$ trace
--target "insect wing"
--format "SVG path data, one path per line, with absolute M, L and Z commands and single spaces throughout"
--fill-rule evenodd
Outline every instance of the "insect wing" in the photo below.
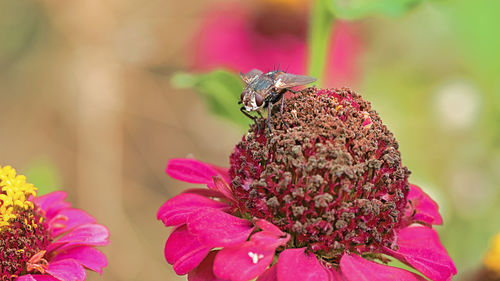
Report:
M 313 77 L 303 75 L 299 75 L 291 74 L 283 72 L 278 72 L 274 77 L 274 84 L 275 88 L 281 89 L 293 87 L 303 85 L 305 85 L 316 81 L 317 79 Z
M 250 83 L 261 75 L 263 74 L 263 72 L 257 69 L 253 69 L 246 73 L 241 73 L 240 71 L 240 76 L 243 81 L 247 84 L 249 84 Z

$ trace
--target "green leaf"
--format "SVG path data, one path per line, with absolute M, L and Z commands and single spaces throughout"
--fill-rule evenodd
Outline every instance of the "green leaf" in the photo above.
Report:
M 201 95 L 212 112 L 216 115 L 230 121 L 245 130 L 252 121 L 239 111 L 241 106 L 238 103 L 243 87 L 243 85 L 238 75 L 222 70 L 216 70 L 212 72 L 201 74 L 177 73 L 173 75 L 171 82 L 174 87 L 181 88 L 191 88 Z
M 330 11 L 337 17 L 342 19 L 353 20 L 362 18 L 376 14 L 382 14 L 392 16 L 396 16 L 400 15 L 419 4 L 423 0 L 328 0 Z

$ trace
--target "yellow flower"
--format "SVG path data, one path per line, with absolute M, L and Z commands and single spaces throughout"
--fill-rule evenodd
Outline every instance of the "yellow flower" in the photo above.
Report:
M 10 166 L 0 167 L 0 229 L 8 225 L 11 220 L 16 218 L 17 210 L 22 210 L 33 209 L 34 207 L 33 203 L 28 200 L 30 196 L 36 196 L 37 188 L 32 184 L 26 182 L 26 177 L 22 175 L 17 175 L 15 169 Z
M 493 271 L 494 271 L 500 275 L 500 233 L 498 233 L 493 240 L 491 247 L 486 255 L 484 259 L 484 263 L 487 268 Z

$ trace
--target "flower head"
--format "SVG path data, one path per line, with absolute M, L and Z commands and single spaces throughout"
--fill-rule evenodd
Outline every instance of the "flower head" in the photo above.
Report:
M 86 274 L 84 267 L 99 272 L 107 265 L 106 257 L 92 246 L 100 246 L 108 244 L 108 230 L 103 226 L 95 223 L 95 219 L 86 213 L 78 209 L 71 208 L 69 203 L 65 202 L 66 192 L 55 192 L 39 197 L 35 196 L 37 189 L 31 184 L 26 182 L 26 178 L 22 175 L 17 175 L 15 170 L 9 166 L 0 167 L 0 280 L 30 281 L 37 280 L 58 280 L 62 281 L 85 280 Z
M 158 217 L 168 226 L 177 226 L 166 243 L 165 254 L 167 260 L 178 274 L 189 274 L 189 280 L 280 280 L 424 280 L 421 276 L 386 264 L 391 256 L 407 264 L 432 280 L 449 280 L 457 272 L 432 225 L 442 223 L 437 204 L 418 187 L 408 183 L 409 170 L 402 165 L 397 141 L 368 103 L 352 90 L 346 88 L 337 90 L 306 89 L 286 100 L 282 119 L 279 112 L 271 112 L 272 133 L 258 129 L 266 126 L 264 118 L 260 120 L 261 124 L 253 126 L 236 147 L 231 157 L 229 170 L 190 160 L 175 159 L 170 161 L 166 170 L 172 177 L 194 183 L 206 183 L 210 190 L 196 189 L 190 190 L 167 201 L 159 210 Z
M 376 114 L 360 96 L 348 90 L 334 92 L 311 90 L 290 99 L 296 114 L 290 110 L 283 115 L 284 122 L 292 126 L 289 130 L 275 130 L 272 135 L 267 135 L 262 131 L 248 133 L 237 146 L 231 157 L 230 174 L 235 197 L 242 212 L 267 220 L 292 235 L 296 247 L 306 246 L 325 259 L 338 263 L 344 251 L 360 253 L 371 252 L 383 246 L 395 248 L 395 231 L 406 223 L 403 219 L 409 188 L 408 180 L 409 171 L 402 165 L 397 143 L 392 134 L 382 123 Z M 277 128 L 281 126 L 281 120 L 277 117 L 272 124 Z

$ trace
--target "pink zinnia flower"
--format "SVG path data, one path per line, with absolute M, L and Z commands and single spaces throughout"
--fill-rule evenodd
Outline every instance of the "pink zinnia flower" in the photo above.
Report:
M 97 224 L 94 218 L 82 210 L 71 208 L 70 203 L 64 201 L 67 193 L 59 191 L 36 197 L 36 187 L 26 182 L 25 176 L 16 175 L 16 171 L 10 166 L 0 167 L 0 276 L 0 280 L 35 281 L 81 281 L 86 279 L 86 273 L 85 268 L 101 273 L 103 268 L 107 265 L 107 258 L 93 246 L 102 246 L 108 244 L 109 233 L 106 227 Z
M 187 274 L 190 281 L 203 280 L 263 281 L 314 280 L 426 280 L 421 276 L 406 270 L 386 265 L 389 255 L 412 267 L 431 280 L 450 280 L 457 272 L 453 262 L 442 245 L 432 225 L 443 224 L 437 204 L 417 186 L 408 183 L 409 170 L 401 164 L 401 158 L 395 138 L 368 103 L 350 89 L 326 90 L 310 88 L 287 99 L 283 120 L 290 128 L 283 126 L 278 110 L 272 114 L 271 122 L 274 129 L 270 135 L 263 118 L 258 128 L 255 124 L 236 147 L 230 158 L 230 169 L 225 169 L 191 159 L 174 159 L 169 161 L 166 172 L 173 178 L 187 182 L 207 185 L 209 189 L 191 189 L 167 201 L 158 212 L 158 219 L 175 228 L 165 244 L 165 258 L 179 275 Z
M 306 73 L 307 39 L 307 2 L 296 1 L 297 3 L 275 5 L 271 3 L 265 4 L 257 2 L 254 9 L 250 10 L 241 5 L 224 3 L 224 6 L 214 7 L 203 21 L 200 29 L 193 41 L 194 50 L 193 65 L 195 70 L 204 71 L 216 68 L 227 68 L 236 72 L 245 72 L 255 68 L 265 71 L 275 69 L 279 67 L 291 73 Z M 352 84 L 356 79 L 356 60 L 361 50 L 361 41 L 355 30 L 354 25 L 339 21 L 335 25 L 330 44 L 326 73 L 325 86 Z M 294 10 L 295 5 L 302 5 Z

